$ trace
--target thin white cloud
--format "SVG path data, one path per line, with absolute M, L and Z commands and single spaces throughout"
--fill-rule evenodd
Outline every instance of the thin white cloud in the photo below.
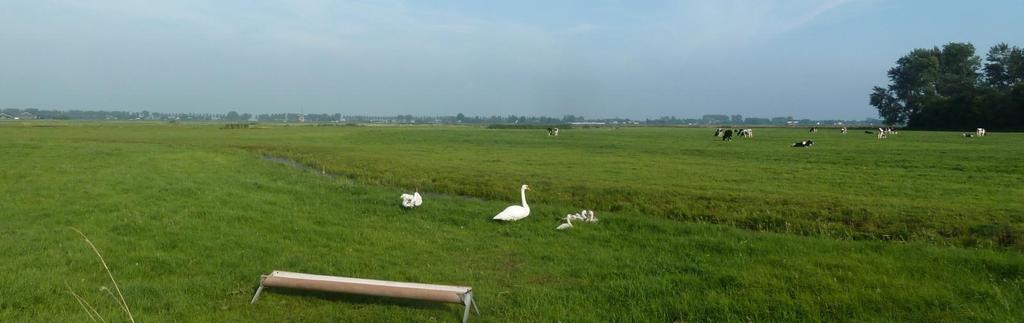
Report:
M 772 0 L 758 1 L 736 0 L 723 0 L 719 1 L 678 1 L 668 10 L 667 19 L 653 22 L 649 26 L 651 30 L 665 33 L 683 49 L 704 49 L 718 47 L 730 47 L 767 39 L 804 28 L 851 2 L 865 0 Z
M 828 0 L 821 3 L 804 14 L 794 19 L 790 20 L 788 24 L 783 25 L 779 32 L 786 32 L 798 29 L 807 25 L 813 22 L 820 17 L 845 5 L 854 1 L 855 0 Z
M 562 30 L 560 32 L 561 34 L 572 35 L 590 33 L 595 32 L 601 30 L 600 26 L 592 24 L 578 24 Z

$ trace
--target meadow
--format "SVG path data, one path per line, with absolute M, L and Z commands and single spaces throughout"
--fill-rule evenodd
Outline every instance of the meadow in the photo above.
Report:
M 450 126 L 267 126 L 255 129 L 223 130 L 216 124 L 1 122 L 0 127 L 0 229 L 0 321 L 88 321 L 68 288 L 90 300 L 109 321 L 127 321 L 103 287 L 111 288 L 101 265 L 71 226 L 85 232 L 104 255 L 138 321 L 458 321 L 460 306 L 355 296 L 271 290 L 255 305 L 247 304 L 261 275 L 276 269 L 334 275 L 473 286 L 483 315 L 470 321 L 1011 321 L 1024 317 L 1024 157 L 1024 134 L 995 133 L 983 138 L 963 138 L 952 132 L 903 132 L 885 141 L 855 130 L 845 136 L 830 128 L 812 134 L 803 129 L 755 129 L 755 138 L 721 142 L 707 128 L 567 128 L 554 138 L 541 131 Z M 530 184 L 531 217 L 515 223 L 494 223 L 489 217 L 517 201 L 520 184 Z M 600 221 L 557 232 L 558 219 L 583 208 L 594 209 Z M 422 208 L 401 210 L 397 195 L 417 189 L 426 196 Z M 789 148 L 790 142 L 813 138 L 813 149 Z

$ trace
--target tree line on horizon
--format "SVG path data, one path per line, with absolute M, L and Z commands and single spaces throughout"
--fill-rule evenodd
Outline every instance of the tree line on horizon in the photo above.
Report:
M 871 125 L 879 124 L 881 120 L 869 118 L 861 120 L 848 120 L 830 119 L 826 120 L 796 119 L 790 116 L 766 118 L 758 117 L 744 117 L 740 115 L 710 114 L 695 118 L 684 118 L 669 116 L 651 119 L 609 118 L 588 118 L 571 114 L 560 117 L 512 115 L 506 116 L 467 116 L 461 113 L 453 116 L 415 116 L 411 115 L 375 116 L 350 115 L 319 113 L 304 114 L 296 113 L 268 113 L 254 114 L 231 111 L 227 113 L 181 113 L 86 110 L 47 110 L 31 108 L 23 109 L 0 109 L 0 119 L 19 117 L 23 119 L 67 120 L 174 121 L 267 122 L 308 123 L 387 123 L 410 124 L 521 124 L 544 125 L 567 124 L 575 122 L 602 122 L 614 124 L 685 125 L 757 125 L 772 126 L 797 124 L 801 125 L 830 124 Z
M 896 65 L 888 71 L 889 84 L 885 87 L 875 86 L 869 97 L 870 104 L 876 108 L 880 117 L 889 125 L 903 125 L 912 129 L 945 130 L 972 130 L 977 127 L 999 130 L 1024 130 L 1024 49 L 1002 43 L 991 47 L 984 60 L 975 53 L 975 47 L 970 43 L 951 42 L 941 47 L 915 49 L 896 61 Z

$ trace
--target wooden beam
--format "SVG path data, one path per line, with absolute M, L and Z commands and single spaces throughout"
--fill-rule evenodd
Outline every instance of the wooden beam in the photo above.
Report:
M 464 304 L 464 295 L 472 291 L 471 287 L 398 282 L 342 277 L 275 271 L 263 278 L 262 285 L 268 287 L 290 288 L 376 296 L 412 299 Z

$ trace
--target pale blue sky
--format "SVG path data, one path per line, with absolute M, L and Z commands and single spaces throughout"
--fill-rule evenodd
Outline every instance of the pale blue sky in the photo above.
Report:
M 975 43 L 981 56 L 997 41 L 1024 46 L 1024 0 L 963 1 L 889 0 L 639 1 L 419 1 L 150 1 L 0 0 L 0 108 L 151 110 L 169 112 L 319 112 L 351 114 L 478 115 L 583 115 L 593 117 L 698 116 L 711 113 L 818 118 L 860 118 L 876 116 L 866 99 L 872 86 L 886 83 L 885 72 L 897 58 L 912 49 L 955 41 Z

